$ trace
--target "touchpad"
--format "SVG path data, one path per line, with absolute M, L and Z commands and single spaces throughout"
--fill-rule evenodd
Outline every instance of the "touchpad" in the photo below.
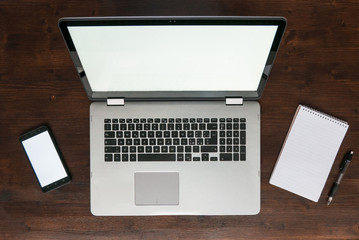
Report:
M 179 205 L 179 172 L 135 172 L 135 205 Z

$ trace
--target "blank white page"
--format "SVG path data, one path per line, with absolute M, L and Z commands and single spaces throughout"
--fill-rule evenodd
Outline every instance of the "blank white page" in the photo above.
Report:
M 286 190 L 316 202 L 318 202 L 336 156 L 340 146 L 349 126 L 346 122 L 337 119 L 312 109 L 305 106 L 299 105 L 286 138 L 270 179 L 270 183 Z

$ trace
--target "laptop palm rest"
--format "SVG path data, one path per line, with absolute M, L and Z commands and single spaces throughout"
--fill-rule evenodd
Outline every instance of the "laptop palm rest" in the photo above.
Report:
M 135 205 L 179 205 L 179 172 L 135 172 Z

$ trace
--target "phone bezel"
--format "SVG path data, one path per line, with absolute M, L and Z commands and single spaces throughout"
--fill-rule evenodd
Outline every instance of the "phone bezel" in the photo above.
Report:
M 19 137 L 20 142 L 23 149 L 24 150 L 28 160 L 35 175 L 38 183 L 42 191 L 43 192 L 47 192 L 53 190 L 62 186 L 70 182 L 72 178 L 70 173 L 66 165 L 61 153 L 57 144 L 54 136 L 48 126 L 44 125 L 23 134 Z M 48 132 L 52 142 L 60 159 L 65 171 L 67 175 L 67 176 L 54 182 L 42 187 L 38 178 L 36 171 L 33 166 L 31 161 L 22 142 L 27 139 L 29 139 L 33 137 L 46 131 Z

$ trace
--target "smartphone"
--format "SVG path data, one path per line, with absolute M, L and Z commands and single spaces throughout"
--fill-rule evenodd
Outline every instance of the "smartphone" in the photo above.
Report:
M 50 130 L 47 126 L 41 126 L 20 136 L 20 141 L 33 169 L 34 172 L 40 185 L 40 187 L 43 192 L 47 192 L 62 186 L 70 182 L 71 180 L 71 176 L 61 154 L 54 137 Z

